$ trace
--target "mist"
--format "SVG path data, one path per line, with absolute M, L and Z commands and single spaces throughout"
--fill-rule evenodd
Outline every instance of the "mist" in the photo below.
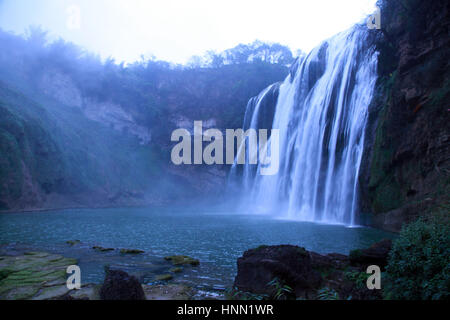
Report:
M 111 56 L 118 61 L 135 62 L 143 55 L 175 63 L 186 63 L 192 55 L 200 55 L 209 50 L 220 52 L 242 43 L 250 43 L 257 39 L 267 42 L 278 42 L 288 46 L 293 51 L 301 50 L 307 52 L 323 40 L 349 27 L 374 11 L 375 0 L 315 1 L 299 1 L 285 0 L 278 2 L 275 7 L 271 1 L 177 1 L 141 1 L 99 0 L 94 2 L 86 0 L 70 1 L 43 0 L 38 2 L 23 0 L 5 0 L 0 6 L 0 28 L 22 35 L 30 25 L 40 26 L 49 32 L 52 39 L 62 38 L 81 46 L 105 59 Z
M 0 30 L 0 79 L 5 96 L 10 98 L 5 110 L 9 115 L 5 135 L 16 137 L 19 151 L 10 154 L 11 164 L 5 163 L 5 178 L 10 177 L 20 185 L 21 177 L 15 166 L 25 154 L 36 154 L 31 158 L 25 158 L 25 163 L 36 184 L 29 199 L 22 199 L 27 191 L 10 188 L 3 192 L 3 206 L 11 209 L 16 206 L 24 209 L 39 206 L 50 207 L 64 205 L 101 205 L 141 205 L 171 201 L 193 201 L 211 193 L 211 197 L 218 197 L 224 189 L 228 166 L 197 166 L 190 168 L 176 166 L 170 161 L 171 133 L 176 128 L 193 126 L 194 121 L 200 119 L 221 130 L 241 127 L 244 115 L 243 108 L 249 99 L 271 83 L 282 80 L 287 74 L 289 65 L 295 60 L 288 47 L 275 43 L 254 42 L 237 46 L 219 53 L 209 51 L 200 56 L 192 57 L 185 66 L 155 59 L 145 59 L 129 64 L 119 63 L 111 58 L 104 60 L 81 47 L 61 39 L 52 41 L 48 36 L 48 32 L 39 27 L 30 27 L 23 37 Z M 32 124 L 31 129 L 37 126 L 42 133 L 22 140 L 23 129 L 17 129 Z M 24 97 L 15 97 L 13 92 L 20 92 Z M 25 112 L 26 120 L 20 114 Z M 58 200 L 48 196 L 53 194 Z

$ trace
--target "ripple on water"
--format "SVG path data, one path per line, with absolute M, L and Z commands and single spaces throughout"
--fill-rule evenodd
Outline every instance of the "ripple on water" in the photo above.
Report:
M 183 273 L 174 275 L 174 281 L 183 280 L 195 286 L 206 287 L 210 290 L 218 290 L 232 285 L 236 271 L 236 259 L 241 256 L 245 250 L 262 245 L 290 244 L 302 246 L 309 250 L 324 253 L 334 252 L 348 254 L 350 250 L 369 246 L 374 242 L 386 237 L 393 238 L 392 234 L 369 228 L 349 228 L 341 226 L 270 219 L 262 216 L 253 216 L 217 214 L 205 214 L 198 210 L 180 210 L 168 207 L 164 208 L 100 209 L 82 209 L 32 213 L 0 214 L 0 243 L 7 244 L 13 243 L 36 250 L 55 252 L 79 259 L 83 282 L 102 282 L 104 277 L 104 266 L 109 265 L 137 274 L 143 279 L 151 281 L 156 274 L 166 273 L 173 266 L 163 259 L 164 256 L 178 254 L 187 255 L 201 260 L 200 266 L 194 268 L 185 267 Z M 146 254 L 134 255 L 122 255 L 115 251 L 102 253 L 91 249 L 95 245 L 114 248 L 133 248 L 144 250 Z M 64 242 L 76 239 L 82 240 L 80 245 L 69 246 Z

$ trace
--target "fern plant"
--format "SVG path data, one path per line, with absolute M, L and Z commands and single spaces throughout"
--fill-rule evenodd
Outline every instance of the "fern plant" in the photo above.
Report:
M 266 285 L 273 287 L 274 291 L 273 298 L 276 300 L 284 300 L 288 298 L 293 293 L 293 289 L 289 286 L 285 284 L 276 277 Z
M 339 294 L 333 289 L 327 287 L 323 287 L 325 288 L 320 289 L 317 294 L 317 298 L 320 300 L 339 300 Z

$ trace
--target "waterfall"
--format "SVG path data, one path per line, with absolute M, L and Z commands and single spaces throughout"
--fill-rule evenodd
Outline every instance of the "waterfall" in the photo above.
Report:
M 358 25 L 333 37 L 311 51 L 309 55 L 296 63 L 283 83 L 272 85 L 248 103 L 244 124 L 244 130 L 250 128 L 257 129 L 266 128 L 279 130 L 279 147 L 280 161 L 279 170 L 276 175 L 267 176 L 258 174 L 261 165 L 248 164 L 240 165 L 234 164 L 230 174 L 230 180 L 234 186 L 238 185 L 242 198 L 242 208 L 248 212 L 269 214 L 277 217 L 308 221 L 353 225 L 357 223 L 356 218 L 358 203 L 358 177 L 364 144 L 365 128 L 368 116 L 368 109 L 376 83 L 377 53 L 368 40 L 370 31 L 362 25 Z M 244 142 L 237 152 L 246 152 Z

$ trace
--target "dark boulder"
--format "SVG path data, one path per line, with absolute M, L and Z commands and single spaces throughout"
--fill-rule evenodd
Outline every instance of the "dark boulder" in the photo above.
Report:
M 100 290 L 100 296 L 101 300 L 146 300 L 145 295 L 142 287 L 136 277 L 130 275 L 123 271 L 119 270 L 109 270 L 106 276 L 103 284 Z
M 303 248 L 297 246 L 287 245 L 280 245 L 278 246 L 264 246 L 246 251 L 242 257 L 238 259 L 237 264 L 238 270 L 234 285 L 239 291 L 270 295 L 274 295 L 274 287 L 268 284 L 273 280 L 278 279 L 281 284 L 287 285 L 293 289 L 293 293 L 297 297 L 307 298 L 313 294 L 314 290 L 320 286 L 322 280 L 320 274 L 312 268 L 310 253 Z
M 365 300 L 382 299 L 381 290 L 369 290 L 366 285 L 366 270 L 368 265 L 377 265 L 383 270 L 387 264 L 392 244 L 391 240 L 385 239 L 365 249 L 355 250 L 348 256 L 336 253 L 331 253 L 324 255 L 308 251 L 301 247 L 289 245 L 269 246 L 262 246 L 247 251 L 237 261 L 238 271 L 235 279 L 233 292 L 234 296 L 253 297 L 247 294 L 265 295 L 269 298 L 278 299 L 277 294 L 284 285 L 291 287 L 293 292 L 283 295 L 283 299 L 299 298 L 304 299 L 324 299 L 322 291 L 334 293 L 341 299 Z
M 351 251 L 349 257 L 351 265 L 356 266 L 362 266 L 365 268 L 370 265 L 376 265 L 383 269 L 385 268 L 388 262 L 389 253 L 392 247 L 392 241 L 388 238 L 374 244 L 370 247 L 366 249 L 362 249 L 356 250 Z
M 314 270 L 319 271 L 328 271 L 336 269 L 344 269 L 348 267 L 350 263 L 348 256 L 336 253 L 331 253 L 326 255 L 322 255 L 314 252 L 309 252 L 311 260 L 311 265 Z

